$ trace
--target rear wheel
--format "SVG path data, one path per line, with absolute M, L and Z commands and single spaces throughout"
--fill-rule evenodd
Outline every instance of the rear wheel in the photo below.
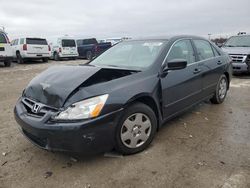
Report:
M 5 62 L 4 60 L 4 64 L 6 67 L 10 67 L 11 65 L 11 60 L 6 60 Z
M 228 80 L 226 76 L 224 75 L 222 75 L 219 80 L 217 84 L 216 89 L 214 96 L 210 99 L 211 102 L 215 104 L 221 104 L 225 99 L 227 94 L 228 88 Z
M 86 55 L 87 60 L 92 60 L 93 56 L 91 51 L 88 51 Z
M 116 147 L 115 145 L 116 150 L 123 154 L 132 154 L 140 152 L 147 148 L 152 141 L 156 132 L 157 124 L 157 122 L 155 114 L 152 109 L 148 106 L 142 103 L 135 103 L 127 108 L 124 112 L 124 114 L 120 122 L 117 127 L 116 132 Z
M 48 62 L 48 58 L 43 58 L 42 61 L 46 63 Z
M 17 52 L 16 54 L 17 62 L 18 64 L 22 64 L 24 61 L 20 53 L 21 52 Z

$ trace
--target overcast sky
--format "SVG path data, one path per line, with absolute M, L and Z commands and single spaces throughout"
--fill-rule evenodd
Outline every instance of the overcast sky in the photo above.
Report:
M 175 34 L 192 34 L 206 36 L 209 32 L 214 36 L 235 34 L 239 31 L 246 31 L 250 33 L 250 0 L 0 0 L 0 25 L 4 25 L 11 39 L 17 36 L 31 36 L 44 37 L 61 36 L 67 34 L 70 36 L 85 37 L 93 36 L 99 38 L 128 36 L 133 37 L 139 37 Z

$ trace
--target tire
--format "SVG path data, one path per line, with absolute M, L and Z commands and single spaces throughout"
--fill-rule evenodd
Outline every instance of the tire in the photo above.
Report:
M 60 61 L 60 58 L 58 53 L 56 52 L 54 52 L 53 57 L 54 55 L 53 59 L 56 61 Z
M 157 129 L 157 121 L 156 116 L 152 109 L 148 106 L 142 103 L 134 103 L 125 109 L 124 113 L 119 122 L 115 132 L 115 149 L 119 152 L 126 155 L 133 154 L 137 153 L 142 151 L 149 146 L 153 139 Z M 127 121 L 127 126 L 126 124 Z
M 48 61 L 48 58 L 44 58 L 41 60 L 45 63 L 49 62 Z
M 93 59 L 93 55 L 91 51 L 87 51 L 86 56 L 87 60 L 92 60 Z
M 11 66 L 11 62 L 12 61 L 8 60 L 4 62 L 5 67 L 10 67 Z
M 225 99 L 227 94 L 228 88 L 228 80 L 226 76 L 224 75 L 222 75 L 219 80 L 217 84 L 216 89 L 214 96 L 210 99 L 211 103 L 215 104 L 219 104 L 223 103 L 223 102 Z
M 16 53 L 17 63 L 20 64 L 24 63 L 24 61 L 20 53 L 21 52 L 18 52 Z

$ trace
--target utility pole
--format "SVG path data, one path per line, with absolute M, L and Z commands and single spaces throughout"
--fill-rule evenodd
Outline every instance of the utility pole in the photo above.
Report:
M 208 34 L 208 38 L 210 41 L 211 37 L 212 34 Z

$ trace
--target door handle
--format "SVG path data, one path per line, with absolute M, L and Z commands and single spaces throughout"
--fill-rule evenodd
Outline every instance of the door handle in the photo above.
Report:
M 219 59 L 217 62 L 217 65 L 221 65 L 222 63 Z
M 193 74 L 197 74 L 201 72 L 201 69 L 196 69 L 198 68 L 194 69 Z

